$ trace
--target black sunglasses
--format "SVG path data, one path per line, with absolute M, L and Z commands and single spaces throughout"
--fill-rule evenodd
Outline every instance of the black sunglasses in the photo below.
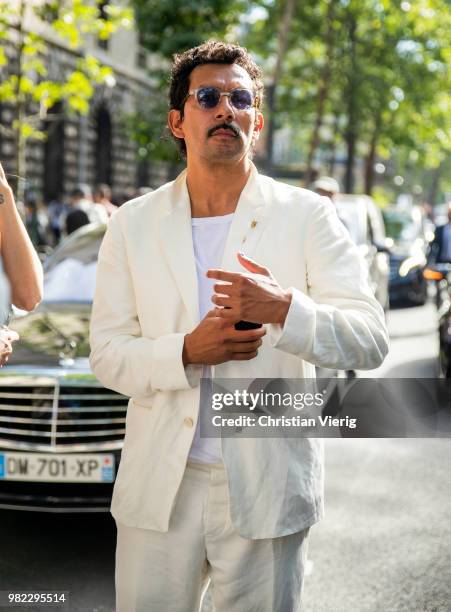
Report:
M 197 102 L 200 108 L 205 109 L 213 109 L 218 105 L 222 96 L 228 96 L 232 106 L 238 110 L 247 110 L 255 105 L 257 99 L 255 95 L 251 90 L 243 88 L 236 88 L 229 92 L 223 92 L 215 87 L 202 87 L 189 91 L 187 98 L 192 95 L 195 96 Z

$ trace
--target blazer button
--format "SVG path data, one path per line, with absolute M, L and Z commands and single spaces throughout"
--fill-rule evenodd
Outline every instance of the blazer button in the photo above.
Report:
M 194 422 L 192 418 L 190 417 L 186 417 L 184 420 L 184 422 L 185 426 L 189 427 L 193 427 Z

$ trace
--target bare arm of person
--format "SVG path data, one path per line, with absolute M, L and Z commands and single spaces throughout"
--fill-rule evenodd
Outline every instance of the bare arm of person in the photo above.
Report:
M 11 301 L 18 308 L 29 311 L 33 310 L 42 299 L 43 287 L 43 275 L 42 266 L 15 205 L 13 194 L 5 175 L 3 168 L 0 163 L 0 249 L 4 270 L 11 287 Z

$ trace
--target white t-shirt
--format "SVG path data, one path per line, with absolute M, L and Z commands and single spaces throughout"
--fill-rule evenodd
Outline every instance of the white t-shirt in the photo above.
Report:
M 233 217 L 233 213 L 224 216 L 192 218 L 192 232 L 198 284 L 200 320 L 204 318 L 208 311 L 215 307 L 211 299 L 214 293 L 213 286 L 217 280 L 206 278 L 207 269 L 220 267 L 228 233 Z M 222 461 L 221 446 L 221 438 L 200 438 L 200 421 L 208 416 L 206 404 L 209 398 L 209 381 L 211 377 L 211 366 L 203 366 L 200 396 L 199 416 L 195 434 L 189 455 L 189 459 L 205 463 L 217 463 Z

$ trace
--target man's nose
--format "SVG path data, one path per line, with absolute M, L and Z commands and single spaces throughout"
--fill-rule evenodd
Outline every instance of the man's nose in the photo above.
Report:
M 230 101 L 230 97 L 223 95 L 220 100 L 215 110 L 215 117 L 218 119 L 228 118 L 233 119 L 235 116 L 235 110 L 233 106 Z

